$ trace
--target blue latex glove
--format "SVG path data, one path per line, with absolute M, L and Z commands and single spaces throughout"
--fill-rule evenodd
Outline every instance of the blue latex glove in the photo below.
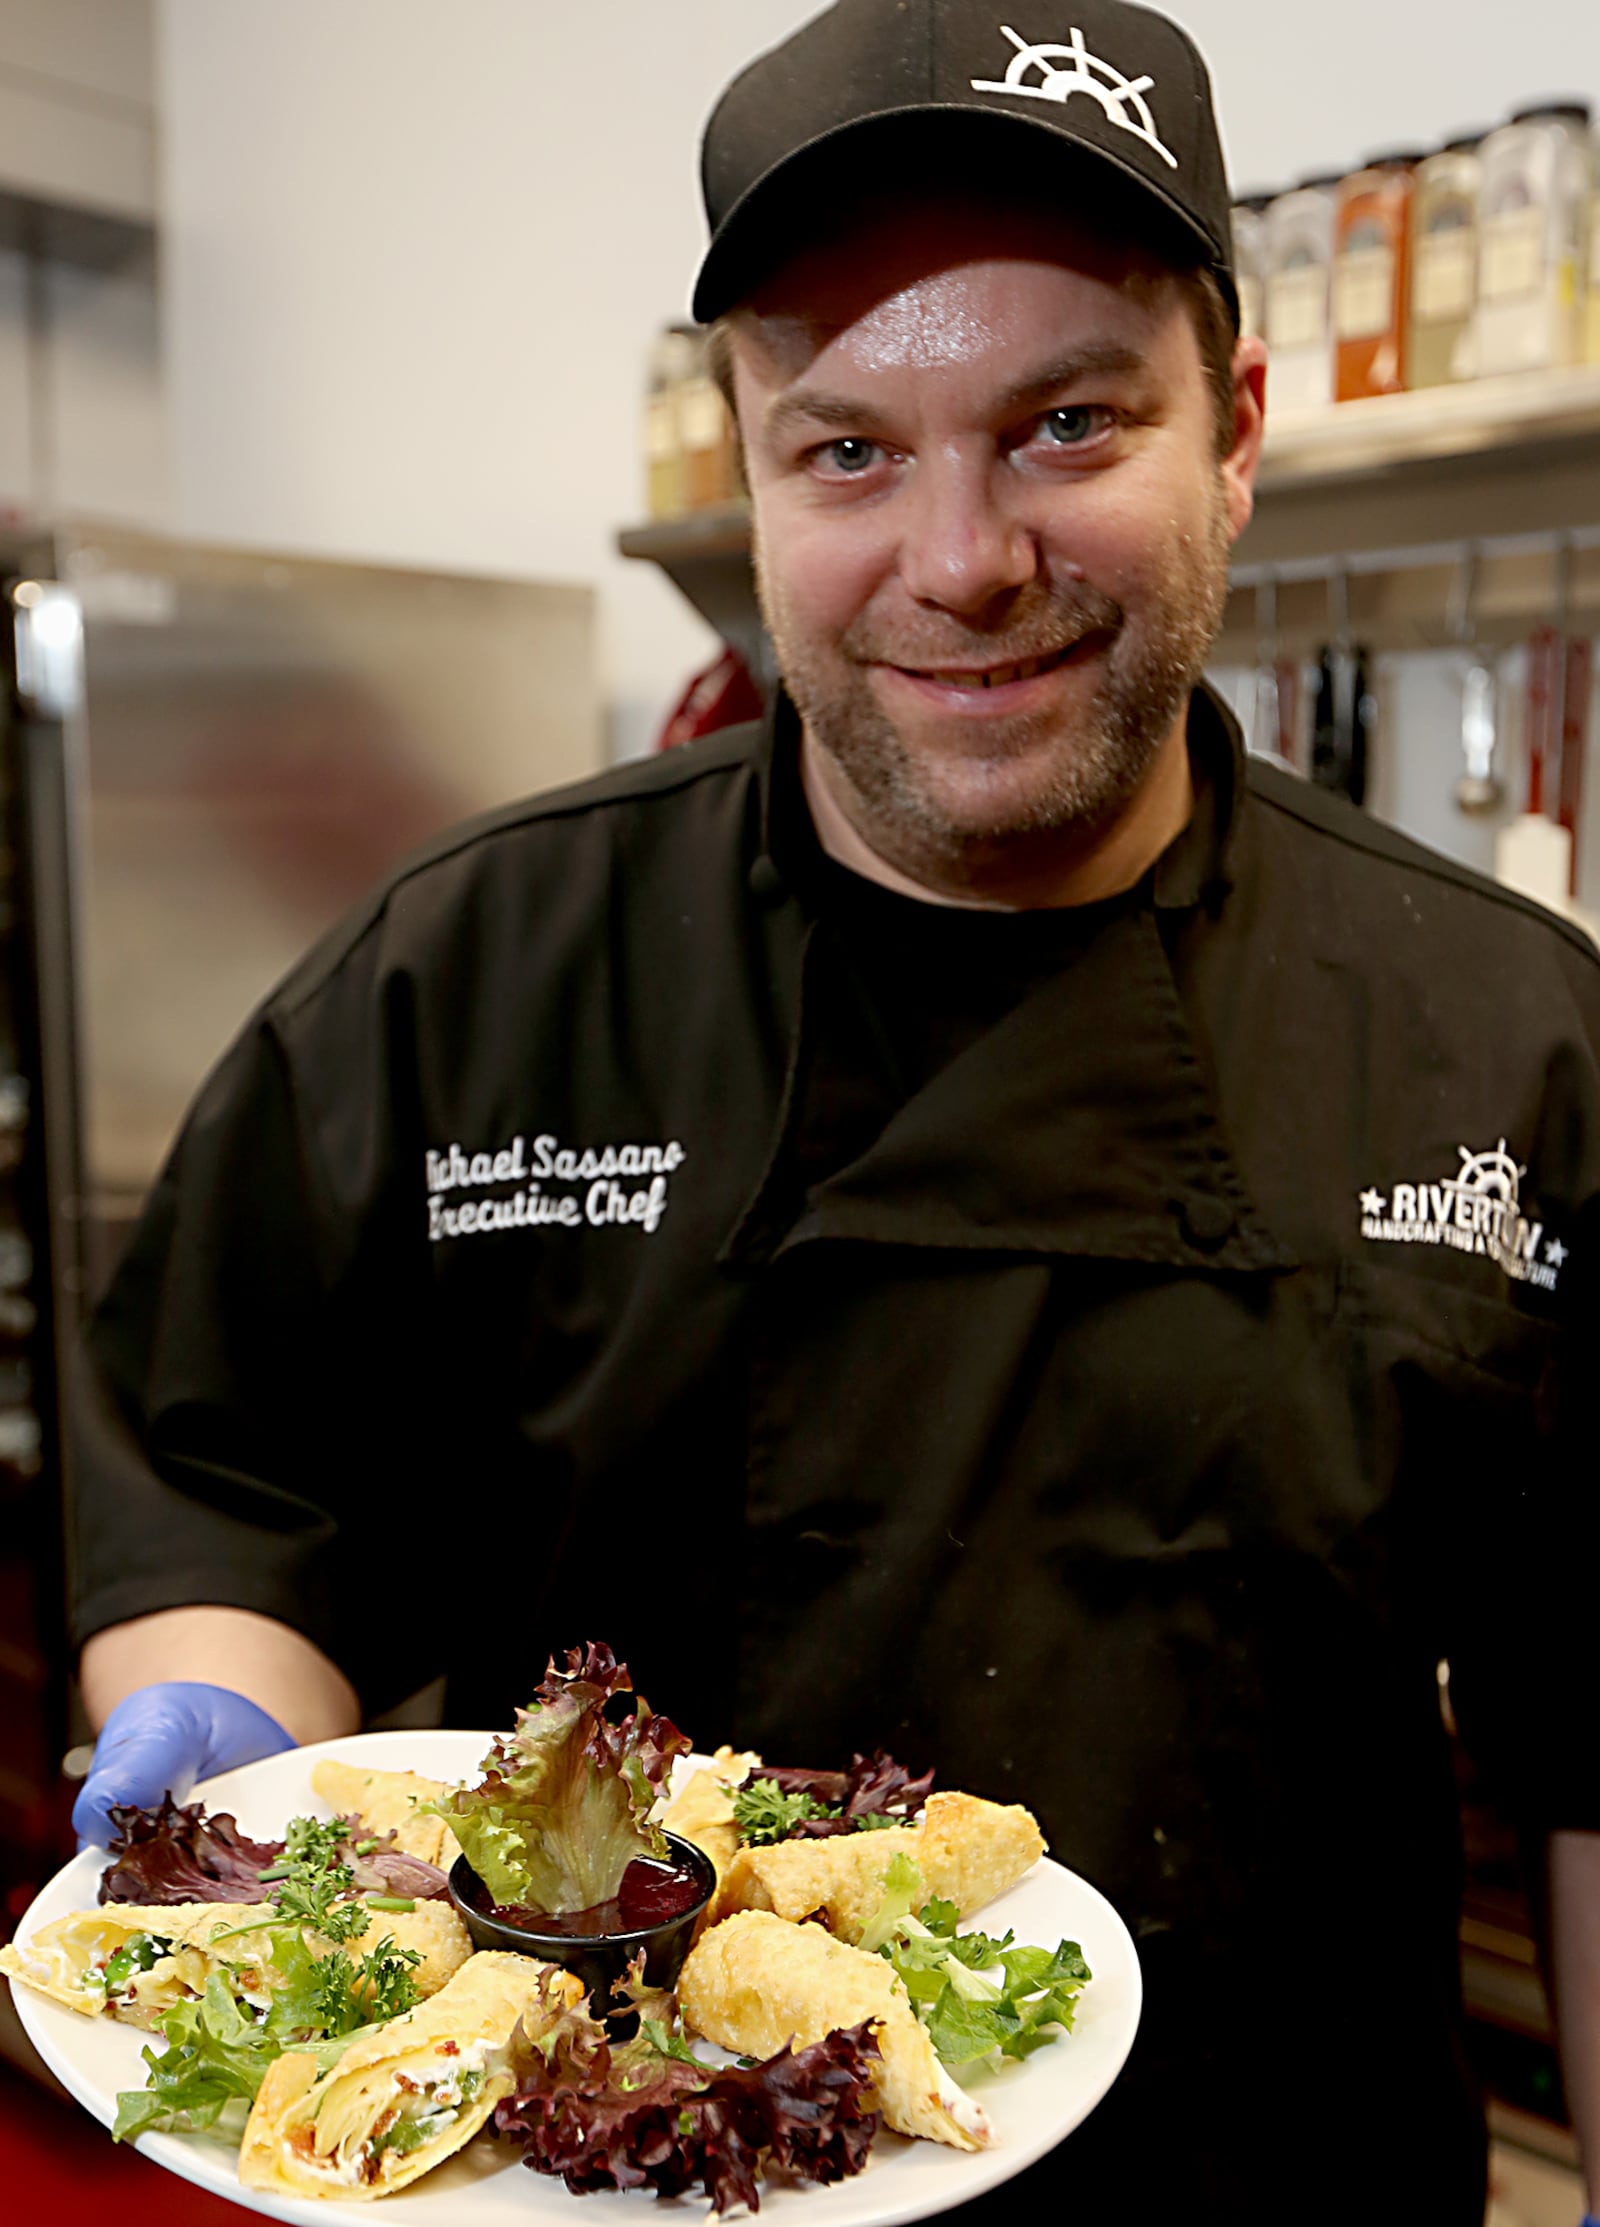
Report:
M 196 1781 L 296 1745 L 289 1734 L 265 1710 L 231 1690 L 203 1683 L 169 1682 L 144 1687 L 127 1696 L 110 1714 L 96 1744 L 89 1772 L 73 1809 L 73 1824 L 82 1844 L 108 1845 L 113 1835 L 108 1811 L 115 1805 L 157 1806 L 166 1792 L 183 1801 Z

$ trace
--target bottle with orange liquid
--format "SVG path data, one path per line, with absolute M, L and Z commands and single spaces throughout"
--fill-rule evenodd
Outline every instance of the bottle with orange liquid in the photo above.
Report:
M 1335 348 L 1335 399 L 1340 402 L 1402 391 L 1406 387 L 1407 318 L 1412 200 L 1420 151 L 1376 154 L 1340 186 L 1335 223 L 1334 308 Z

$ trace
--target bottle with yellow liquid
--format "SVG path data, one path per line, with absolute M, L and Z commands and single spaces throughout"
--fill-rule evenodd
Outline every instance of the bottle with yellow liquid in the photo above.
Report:
M 1593 181 L 1590 112 L 1586 103 L 1564 101 L 1522 110 L 1483 141 L 1479 228 L 1479 276 L 1472 351 L 1475 374 L 1483 376 L 1567 366 L 1581 359 L 1584 338 L 1580 291 Z
M 1412 205 L 1412 244 L 1408 314 L 1408 382 L 1413 389 L 1437 387 L 1472 375 L 1468 342 L 1476 298 L 1478 205 L 1481 176 L 1477 151 L 1483 132 L 1459 135 L 1418 167 Z

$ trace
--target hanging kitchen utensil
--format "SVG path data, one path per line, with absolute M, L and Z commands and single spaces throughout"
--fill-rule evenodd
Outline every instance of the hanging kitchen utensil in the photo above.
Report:
M 1504 883 L 1552 909 L 1563 912 L 1570 901 L 1573 873 L 1573 834 L 1554 817 L 1561 797 L 1561 753 L 1567 670 L 1564 626 L 1569 603 L 1571 544 L 1563 542 L 1556 546 L 1555 610 L 1560 624 L 1537 627 L 1528 640 L 1524 735 L 1526 782 L 1524 811 L 1496 840 L 1496 876 Z
M 1476 623 L 1476 603 L 1480 566 L 1479 550 L 1470 546 L 1463 558 L 1458 602 L 1452 630 L 1457 641 L 1469 650 L 1469 661 L 1462 681 L 1461 736 L 1463 768 L 1455 784 L 1454 797 L 1457 808 L 1468 815 L 1482 815 L 1494 811 L 1503 799 L 1503 788 L 1495 769 L 1497 682 L 1496 667 L 1479 641 Z
M 1251 711 L 1249 746 L 1253 754 L 1282 762 L 1282 711 L 1279 686 L 1277 624 L 1277 593 L 1275 577 L 1268 571 L 1257 584 L 1255 602 L 1257 656 Z
M 1564 646 L 1561 743 L 1557 818 L 1570 840 L 1568 895 L 1578 896 L 1580 818 L 1592 699 L 1592 644 L 1586 636 L 1567 636 Z
M 1290 771 L 1303 776 L 1306 770 L 1306 754 L 1302 729 L 1302 705 L 1304 694 L 1304 664 L 1298 657 L 1286 656 L 1279 659 L 1276 668 L 1277 701 L 1279 724 L 1279 755 Z
M 1328 577 L 1330 640 L 1318 660 L 1311 775 L 1316 784 L 1341 794 L 1357 805 L 1364 803 L 1375 709 L 1366 651 L 1351 641 L 1348 572 L 1342 567 Z

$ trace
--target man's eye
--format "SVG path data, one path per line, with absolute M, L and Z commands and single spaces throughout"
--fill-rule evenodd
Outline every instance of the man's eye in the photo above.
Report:
M 817 453 L 818 460 L 828 467 L 846 476 L 858 475 L 868 469 L 880 454 L 877 443 L 859 437 L 844 437 L 828 444 Z
M 1107 413 L 1098 406 L 1083 405 L 1059 407 L 1046 413 L 1040 423 L 1041 432 L 1047 443 L 1064 447 L 1079 446 L 1099 429 Z

